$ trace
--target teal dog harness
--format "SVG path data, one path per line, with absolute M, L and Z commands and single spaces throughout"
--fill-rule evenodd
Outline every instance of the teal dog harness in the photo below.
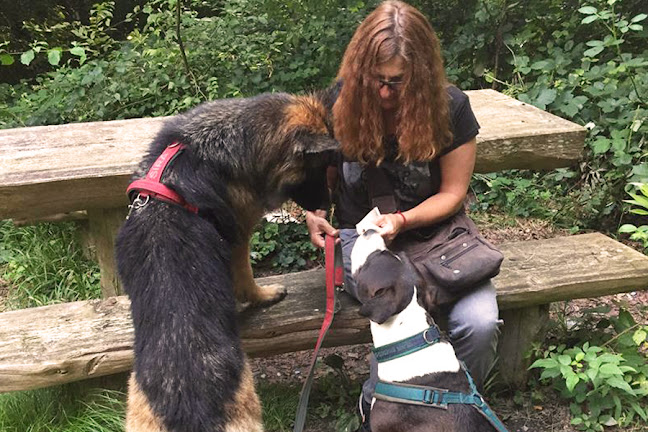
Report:
M 474 406 L 480 414 L 484 416 L 498 432 L 508 432 L 506 427 L 490 408 L 478 391 L 465 365 L 461 361 L 461 367 L 466 374 L 470 387 L 471 393 L 452 392 L 446 389 L 441 389 L 433 387 L 382 381 L 378 381 L 374 394 L 376 399 L 397 403 L 425 406 L 434 408 L 447 409 L 449 404 L 465 404 Z M 373 349 L 374 354 L 379 363 L 396 359 L 421 350 L 433 345 L 441 340 L 439 329 L 434 325 L 424 331 L 413 336 L 394 343 Z

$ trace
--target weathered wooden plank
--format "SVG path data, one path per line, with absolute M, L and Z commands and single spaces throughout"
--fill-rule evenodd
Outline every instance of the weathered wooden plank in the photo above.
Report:
M 164 118 L 143 118 L 139 119 L 61 125 L 0 130 L 0 218 L 31 218 L 70 211 L 125 206 L 127 202 L 124 192 L 128 181 L 141 157 L 163 122 Z M 478 138 L 479 146 L 476 171 L 487 172 L 510 168 L 551 168 L 567 166 L 579 159 L 583 149 L 585 128 L 491 90 L 467 91 L 482 129 Z
M 473 109 L 481 127 L 478 137 L 478 155 L 474 171 L 482 173 L 499 171 L 509 169 L 550 169 L 569 166 L 581 157 L 586 131 L 583 127 L 493 90 L 480 90 L 468 92 Z
M 510 243 L 502 246 L 505 257 L 501 273 L 495 281 L 498 292 L 498 301 L 502 309 L 510 309 L 570 299 L 595 297 L 648 288 L 648 257 L 600 233 L 594 233 L 541 240 Z
M 78 302 L 0 313 L 0 392 L 39 387 L 121 372 L 131 367 L 132 330 L 127 297 L 121 296 L 99 301 Z M 648 288 L 648 257 L 601 234 L 586 234 L 575 236 L 506 244 L 501 247 L 506 257 L 501 274 L 495 279 L 500 309 L 509 310 L 575 298 L 592 297 Z M 269 308 L 241 311 L 240 318 L 244 348 L 253 357 L 313 348 L 324 313 L 324 275 L 321 268 L 309 271 L 260 279 L 260 284 L 283 283 L 290 293 L 285 300 Z M 341 296 L 341 310 L 337 314 L 327 340 L 329 346 L 357 343 L 369 341 L 368 322 L 357 314 L 358 305 L 345 294 Z
M 130 304 L 125 295 L 100 301 L 67 303 L 0 314 L 1 329 L 0 334 L 0 391 L 24 390 L 66 383 L 97 376 L 101 376 L 127 370 L 132 366 L 132 347 L 133 331 L 129 310 Z

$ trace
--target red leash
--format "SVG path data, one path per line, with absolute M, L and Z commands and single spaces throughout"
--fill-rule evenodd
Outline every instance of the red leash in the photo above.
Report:
M 324 320 L 320 330 L 318 338 L 313 354 L 308 374 L 300 395 L 293 432 L 302 432 L 304 429 L 309 398 L 313 380 L 316 363 L 320 348 L 333 320 L 335 312 L 336 296 L 336 286 L 342 286 L 344 271 L 342 264 L 341 248 L 335 244 L 335 238 L 326 234 L 325 241 L 325 261 L 326 283 L 326 311 Z

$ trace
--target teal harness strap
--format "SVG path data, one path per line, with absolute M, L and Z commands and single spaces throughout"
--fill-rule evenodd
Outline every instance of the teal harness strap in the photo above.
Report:
M 473 405 L 491 424 L 498 432 L 508 432 L 506 427 L 490 408 L 478 392 L 472 378 L 463 364 L 462 366 L 468 378 L 471 389 L 471 393 L 451 392 L 445 389 L 440 389 L 432 387 L 400 383 L 395 383 L 379 381 L 375 387 L 374 398 L 391 402 L 425 406 L 444 409 L 447 409 L 449 404 L 464 404 Z
M 378 363 L 380 363 L 396 359 L 414 353 L 430 346 L 438 342 L 441 336 L 438 328 L 434 325 L 425 330 L 410 337 L 393 343 L 372 349 Z

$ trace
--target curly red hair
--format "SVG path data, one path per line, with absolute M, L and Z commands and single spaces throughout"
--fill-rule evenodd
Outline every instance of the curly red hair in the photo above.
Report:
M 446 89 L 447 83 L 439 40 L 427 19 L 416 8 L 399 1 L 387 1 L 382 3 L 360 24 L 346 50 L 337 76 L 343 83 L 339 96 L 333 108 L 335 133 L 345 156 L 363 162 L 371 161 L 379 163 L 385 158 L 384 138 L 385 134 L 378 90 L 379 83 L 373 73 L 375 67 L 400 56 L 406 65 L 399 95 L 400 101 L 397 116 L 396 134 L 399 144 L 398 159 L 404 162 L 431 160 L 437 156 L 442 148 L 452 140 L 449 119 L 449 107 Z

